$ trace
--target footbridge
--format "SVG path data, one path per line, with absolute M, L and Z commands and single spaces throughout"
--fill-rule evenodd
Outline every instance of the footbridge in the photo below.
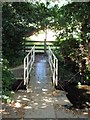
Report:
M 49 45 L 47 48 L 48 48 L 46 54 L 38 55 L 40 56 L 35 55 L 35 46 L 32 47 L 32 48 L 25 57 L 24 60 L 24 85 L 26 85 L 28 90 L 29 86 L 29 83 L 31 80 L 32 73 L 31 75 L 32 68 L 36 69 L 36 70 L 38 73 L 39 75 L 39 73 L 42 69 L 42 73 L 43 72 L 46 66 L 43 66 L 43 62 L 42 62 L 42 66 L 40 63 L 41 66 L 40 67 L 39 65 L 37 70 L 34 66 L 35 62 L 36 64 L 37 59 L 39 59 L 41 60 L 37 62 L 39 62 L 43 61 L 44 59 L 44 62 L 49 63 L 49 65 L 51 72 L 50 76 L 52 81 L 52 84 L 57 86 L 58 82 L 58 60 L 56 56 L 54 54 Z M 40 75 L 41 78 L 40 79 L 44 76 L 41 76 L 44 74 Z M 42 58 L 43 55 L 43 60 Z

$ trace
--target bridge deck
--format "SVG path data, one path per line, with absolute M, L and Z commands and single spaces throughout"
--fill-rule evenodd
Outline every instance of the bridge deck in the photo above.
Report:
M 52 86 L 51 77 L 51 73 L 49 65 L 47 61 L 47 57 L 43 55 L 37 55 L 36 58 L 35 63 L 32 70 L 31 75 L 30 83 L 29 88 L 29 93 L 26 92 L 21 90 L 17 91 L 14 97 L 14 99 L 15 103 L 7 106 L 3 105 L 3 110 L 6 106 L 7 109 L 5 109 L 5 115 L 3 111 L 3 115 L 5 119 L 5 117 L 8 118 L 82 118 L 86 117 L 82 115 L 79 112 L 75 113 L 71 111 L 67 108 L 64 106 L 69 106 L 70 104 L 66 97 L 64 92 L 62 91 L 55 91 L 53 87 Z M 21 67 L 21 71 L 23 69 L 22 65 Z M 15 71 L 16 73 L 16 69 L 12 69 Z M 19 106 L 18 108 L 17 104 L 17 101 Z M 20 75 L 20 70 L 19 73 Z M 18 68 L 17 69 L 18 71 Z

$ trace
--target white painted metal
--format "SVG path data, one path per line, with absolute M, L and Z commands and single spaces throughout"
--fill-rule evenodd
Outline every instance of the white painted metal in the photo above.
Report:
M 30 73 L 32 69 L 33 64 L 35 60 L 35 46 L 33 46 L 29 53 L 28 53 L 24 59 L 24 86 L 25 84 L 28 90 L 29 81 L 30 77 Z
M 57 86 L 58 84 L 58 60 L 51 49 L 49 45 L 48 47 L 48 54 L 49 62 L 52 73 L 53 84 Z

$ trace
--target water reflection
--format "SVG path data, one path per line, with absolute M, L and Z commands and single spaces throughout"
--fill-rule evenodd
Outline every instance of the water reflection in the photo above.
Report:
M 36 74 L 35 74 L 37 82 L 41 83 L 39 82 L 45 82 L 46 72 L 46 64 L 47 64 L 45 59 L 43 59 L 39 61 L 38 62 L 36 65 Z

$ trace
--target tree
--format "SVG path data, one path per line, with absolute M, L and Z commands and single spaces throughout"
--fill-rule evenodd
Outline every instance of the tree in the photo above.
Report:
M 43 3 L 36 2 L 35 4 L 31 3 L 19 2 L 13 2 L 9 3 L 3 3 L 2 14 L 2 22 L 3 28 L 2 32 L 3 38 L 2 36 L 3 44 L 3 50 L 2 48 L 3 53 L 3 57 L 7 58 L 9 61 L 10 65 L 15 65 L 17 60 L 18 62 L 19 60 L 19 56 L 23 55 L 22 59 L 24 56 L 23 49 L 23 45 L 24 41 L 23 37 L 27 36 L 28 34 L 31 35 L 35 32 L 38 32 L 40 30 L 45 30 L 47 26 L 49 23 L 51 15 L 49 11 L 50 11 L 48 7 Z M 21 59 L 20 60 L 21 62 Z
M 57 42 L 54 44 L 58 44 L 59 42 L 59 48 L 61 56 L 63 56 L 64 61 L 65 60 L 64 58 L 65 56 L 69 57 L 78 64 L 80 73 L 82 76 L 86 73 L 88 65 L 85 68 L 86 63 L 83 64 L 84 59 L 86 59 L 86 61 L 89 65 L 89 61 L 88 57 L 90 52 L 89 51 L 89 38 L 87 36 L 88 33 L 90 33 L 90 12 L 89 12 L 90 10 L 89 5 L 90 7 L 90 3 L 77 3 L 73 2 L 73 3 L 66 5 L 59 9 L 52 25 L 53 26 L 55 25 L 54 29 L 58 32 L 57 37 Z M 73 40 L 74 39 L 74 44 L 72 44 Z M 83 79 L 84 81 L 85 79 L 86 75 Z M 72 49 L 69 47 L 72 46 Z M 70 40 L 71 38 L 72 40 Z M 76 49 L 75 47 L 76 45 Z M 87 60 L 88 58 L 88 62 Z M 89 78 L 90 76 L 89 77 L 86 78 Z M 68 44 L 65 44 L 66 43 Z
M 2 28 L 3 26 L 2 33 L 2 49 L 3 57 L 7 58 L 9 60 L 10 64 L 11 65 L 15 63 L 15 57 L 17 60 L 18 55 L 19 57 L 21 53 L 22 55 L 22 47 L 23 39 L 22 39 L 26 31 L 25 28 L 26 30 L 26 25 L 25 21 L 22 20 L 22 16 L 21 16 L 18 14 L 17 14 L 15 9 L 13 8 L 12 3 L 5 3 L 3 4 L 2 13 Z

